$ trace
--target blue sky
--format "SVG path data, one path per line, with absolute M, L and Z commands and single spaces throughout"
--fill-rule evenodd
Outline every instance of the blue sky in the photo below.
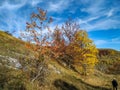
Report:
M 17 31 L 13 34 L 17 36 L 18 36 L 21 30 L 25 30 L 26 22 L 29 21 L 30 14 L 33 12 L 36 12 L 36 8 L 39 7 L 44 9 L 48 11 L 49 16 L 52 16 L 54 20 L 53 25 L 52 23 L 51 27 L 54 27 L 54 25 L 62 25 L 64 21 L 65 21 L 69 18 L 75 19 L 80 25 L 81 27 L 81 29 L 83 29 L 87 31 L 89 36 L 94 42 L 96 44 L 97 48 L 110 48 L 118 50 L 120 50 L 120 0 L 0 0 L 0 30 L 9 30 L 10 32 Z

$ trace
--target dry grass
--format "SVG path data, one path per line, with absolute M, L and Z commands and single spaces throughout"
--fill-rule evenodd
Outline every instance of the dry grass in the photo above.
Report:
M 62 85 L 64 84 L 62 83 L 67 83 L 68 87 L 70 85 L 72 87 L 78 88 L 76 89 L 75 90 L 79 89 L 77 90 L 111 90 L 112 87 L 111 82 L 113 78 L 113 77 L 117 77 L 116 78 L 119 82 L 119 86 L 120 84 L 120 75 L 110 75 L 104 74 L 96 70 L 95 69 L 95 74 L 90 75 L 86 76 L 83 76 L 67 68 L 65 68 L 61 66 L 56 62 L 54 61 L 50 61 L 49 65 L 50 73 L 48 78 L 49 84 L 49 89 L 52 90 L 64 90 L 64 89 L 61 88 L 60 87 L 59 85 L 59 87 L 55 87 L 54 83 L 56 79 L 60 84 L 61 81 L 61 86 L 62 87 L 65 87 L 63 86 Z M 70 89 L 65 89 L 65 90 L 68 90 Z
M 60 66 L 56 61 L 52 60 L 50 60 L 48 65 L 49 67 L 50 72 L 47 78 L 47 81 L 45 86 L 43 87 L 39 87 L 38 82 L 35 82 L 34 85 L 30 83 L 26 83 L 27 85 L 28 90 L 71 90 L 68 88 L 71 88 L 75 90 L 110 90 L 111 86 L 111 82 L 114 77 L 118 80 L 119 86 L 120 84 L 120 75 L 112 75 L 104 74 L 96 70 L 95 69 L 95 74 L 91 74 L 87 76 L 83 76 L 75 72 L 70 69 Z M 7 55 L 9 56 L 11 54 L 14 56 L 16 56 L 12 53 L 9 53 L 6 48 L 8 48 L 10 52 L 12 52 L 13 49 L 14 51 L 19 53 L 24 51 L 25 49 L 23 43 L 19 40 L 8 35 L 3 32 L 0 31 L 0 48 L 1 50 L 0 54 Z M 69 87 L 64 86 L 64 84 L 68 86 Z M 16 46 L 15 48 L 13 47 Z M 119 88 L 120 90 L 120 87 Z

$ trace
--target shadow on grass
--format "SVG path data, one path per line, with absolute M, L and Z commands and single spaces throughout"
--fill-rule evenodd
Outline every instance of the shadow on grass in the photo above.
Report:
M 89 84 L 85 82 L 80 79 L 76 79 L 80 81 L 79 82 L 85 85 L 88 90 L 113 90 L 110 88 L 108 88 L 100 86 L 96 86 Z
M 73 85 L 66 82 L 60 79 L 56 79 L 58 80 L 55 80 L 53 84 L 54 84 L 54 85 L 57 89 L 58 90 L 80 90 L 78 89 Z
M 72 84 L 68 84 L 70 83 L 64 81 L 60 79 L 56 79 L 58 80 L 55 80 L 53 84 L 57 89 L 58 90 L 82 90 L 77 88 L 75 88 L 77 87 Z M 84 90 L 113 90 L 110 88 L 108 88 L 100 86 L 96 86 L 86 83 L 80 79 L 76 79 L 79 81 L 80 85 L 80 86 L 85 86 L 86 89 Z M 81 88 L 82 88 L 83 87 L 81 87 Z

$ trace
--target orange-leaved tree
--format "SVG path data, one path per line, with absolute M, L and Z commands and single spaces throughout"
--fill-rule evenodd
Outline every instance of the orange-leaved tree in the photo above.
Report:
M 89 38 L 86 31 L 85 30 L 81 30 L 79 24 L 78 24 L 75 22 L 71 21 L 67 21 L 59 30 L 55 31 L 54 36 L 58 36 L 53 38 L 58 44 L 55 43 L 58 49 L 58 51 L 61 51 L 59 56 L 62 61 L 66 63 L 69 67 L 73 66 L 82 67 L 82 71 L 86 74 L 88 70 L 94 70 L 94 67 L 98 60 L 97 59 L 97 54 L 98 52 L 96 47 L 92 40 L 90 39 Z
M 51 17 L 47 17 L 47 11 L 46 11 L 42 9 L 38 8 L 38 13 L 32 13 L 31 15 L 30 22 L 27 22 L 26 25 L 26 29 L 24 33 L 22 33 L 22 35 L 27 42 L 26 43 L 26 47 L 30 49 L 32 54 L 29 58 L 28 57 L 26 61 L 25 59 L 25 63 L 27 64 L 23 65 L 26 67 L 24 67 L 26 72 L 28 72 L 28 76 L 30 77 L 31 82 L 34 82 L 36 80 L 40 82 L 40 84 L 44 84 L 44 82 L 46 78 L 45 76 L 47 75 L 48 71 L 47 63 L 49 59 L 50 53 L 49 46 L 50 42 L 49 39 L 50 35 L 48 34 L 50 34 L 49 23 L 53 22 Z
M 53 57 L 56 59 L 60 58 L 60 55 L 61 57 L 64 53 L 65 55 L 65 46 L 66 48 L 65 41 L 63 35 L 63 33 L 62 33 L 60 28 L 56 27 L 54 30 L 53 35 L 52 33 L 52 38 L 51 49 Z

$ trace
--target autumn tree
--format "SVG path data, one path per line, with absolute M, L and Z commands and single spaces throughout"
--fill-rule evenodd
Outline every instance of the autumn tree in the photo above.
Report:
M 26 66 L 23 69 L 25 68 L 26 70 L 27 73 L 28 71 L 28 76 L 29 76 L 32 83 L 37 80 L 38 81 L 39 81 L 41 85 L 45 83 L 44 82 L 46 78 L 45 78 L 48 72 L 48 68 L 47 63 L 49 59 L 50 58 L 48 58 L 50 54 L 49 53 L 49 48 L 46 46 L 49 46 L 49 33 L 45 33 L 48 31 L 49 31 L 49 23 L 53 22 L 52 21 L 52 18 L 47 17 L 47 11 L 43 10 L 39 8 L 38 9 L 38 13 L 32 13 L 31 15 L 30 22 L 27 22 L 26 25 L 26 29 L 24 33 L 22 33 L 22 37 L 27 41 L 26 43 L 26 47 L 30 49 L 32 54 L 34 54 L 28 58 L 23 59 L 25 60 L 24 66 Z M 22 64 L 23 66 L 23 63 Z
M 45 76 L 47 75 L 48 71 L 48 66 L 47 62 L 48 62 L 50 58 L 54 58 L 57 61 L 65 64 L 70 68 L 74 66 L 82 67 L 84 72 L 86 72 L 88 68 L 93 68 L 97 61 L 96 56 L 97 50 L 92 40 L 89 39 L 86 31 L 80 29 L 79 24 L 75 23 L 77 22 L 68 21 L 61 27 L 56 27 L 51 35 L 51 31 L 48 24 L 52 22 L 52 18 L 47 17 L 47 11 L 41 10 L 43 9 L 38 8 L 38 14 L 34 13 L 31 16 L 31 22 L 27 22 L 26 25 L 26 32 L 21 36 L 26 37 L 23 39 L 27 40 L 26 45 L 26 47 L 30 49 L 32 52 L 33 56 L 28 57 L 30 58 L 25 59 L 25 63 L 21 63 L 22 66 L 24 66 L 26 72 L 28 72 L 28 76 L 30 77 L 31 82 L 34 82 L 35 80 L 40 81 L 40 82 L 42 85 L 45 80 Z
M 93 41 L 89 39 L 86 31 L 82 30 L 79 31 L 78 30 L 75 34 L 75 37 L 73 43 L 72 41 L 72 46 L 75 46 L 73 47 L 74 53 L 74 63 L 75 65 L 79 64 L 77 65 L 82 65 L 84 73 L 86 74 L 88 70 L 93 70 L 94 67 L 98 60 L 97 59 L 97 52 L 98 52 L 94 44 L 93 45 Z
M 58 57 L 65 63 L 69 66 L 69 68 L 72 66 L 82 67 L 83 70 L 85 74 L 86 74 L 89 69 L 93 70 L 94 67 L 97 62 L 97 52 L 98 52 L 95 45 L 91 39 L 89 39 L 87 32 L 85 30 L 81 30 L 79 24 L 78 24 L 75 22 L 71 21 L 67 21 L 62 27 L 54 31 L 54 41 L 57 43 L 54 43 L 56 47 L 57 52 L 59 52 L 59 53 Z
M 62 33 L 60 28 L 56 27 L 54 30 L 54 32 L 52 34 L 52 41 L 51 45 L 52 57 L 53 57 L 57 60 L 59 60 L 60 57 L 65 54 L 65 47 L 66 49 L 65 41 L 63 35 L 63 33 Z
M 71 67 L 73 59 L 72 55 L 71 53 L 70 55 L 71 51 L 67 52 L 68 44 L 69 46 L 70 42 L 72 42 L 74 35 L 74 34 L 78 29 L 78 27 L 76 23 L 73 23 L 68 21 L 66 22 L 65 23 L 62 27 L 57 26 L 54 30 L 52 37 L 53 42 L 51 46 L 52 46 L 53 55 L 55 59 L 58 59 L 56 60 L 60 63 L 64 63 L 62 64 L 69 66 L 69 69 Z

